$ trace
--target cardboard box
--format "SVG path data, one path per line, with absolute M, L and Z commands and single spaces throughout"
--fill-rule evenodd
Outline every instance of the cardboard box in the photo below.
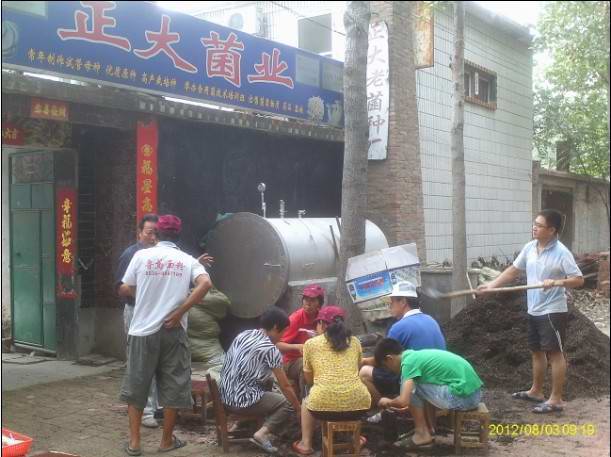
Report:
M 370 252 L 348 259 L 345 282 L 354 304 L 388 295 L 392 292 L 393 285 L 398 282 L 407 281 L 420 287 L 420 264 L 415 243 L 411 243 Z

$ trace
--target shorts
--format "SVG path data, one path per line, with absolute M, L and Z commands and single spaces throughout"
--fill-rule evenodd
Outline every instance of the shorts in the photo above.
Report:
M 481 397 L 481 389 L 478 389 L 468 396 L 462 397 L 452 394 L 447 385 L 425 384 L 417 384 L 413 391 L 410 402 L 413 407 L 423 408 L 425 401 L 439 409 L 448 410 L 459 410 L 466 411 L 478 408 Z
M 528 343 L 529 349 L 533 352 L 563 352 L 563 348 L 565 339 L 567 319 L 568 313 L 564 312 L 560 313 L 553 313 L 537 316 L 528 315 Z
M 142 410 L 146 404 L 152 379 L 155 375 L 157 384 L 159 405 L 165 408 L 188 409 L 192 408 L 191 383 L 191 357 L 187 335 L 184 329 L 180 327 L 169 329 L 163 327 L 153 335 L 139 336 L 128 335 L 128 355 L 127 368 L 121 390 L 120 399 Z
M 400 392 L 400 375 L 395 374 L 383 368 L 374 367 L 372 372 L 373 384 L 378 391 L 383 397 L 392 398 L 397 397 Z

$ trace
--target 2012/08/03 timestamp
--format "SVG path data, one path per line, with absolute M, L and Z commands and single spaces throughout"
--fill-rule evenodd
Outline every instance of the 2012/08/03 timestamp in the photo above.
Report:
M 597 434 L 597 428 L 595 424 L 591 423 L 585 423 L 581 424 L 571 423 L 510 423 L 500 424 L 489 424 L 489 434 L 492 436 L 510 436 L 514 437 L 521 436 L 594 436 Z

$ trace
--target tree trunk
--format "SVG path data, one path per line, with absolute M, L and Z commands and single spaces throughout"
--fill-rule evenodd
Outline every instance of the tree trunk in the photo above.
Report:
M 465 14 L 463 1 L 456 1 L 454 9 L 455 38 L 454 45 L 454 56 L 452 61 L 453 99 L 452 127 L 451 132 L 451 160 L 452 182 L 452 207 L 453 260 L 452 289 L 457 290 L 468 288 L 467 277 L 466 221 L 465 208 L 465 177 L 464 154 L 464 96 L 465 92 L 464 83 L 464 20 Z M 466 297 L 460 297 L 452 300 L 451 311 L 452 316 L 466 304 Z
M 359 308 L 353 303 L 345 284 L 346 265 L 349 258 L 363 253 L 365 246 L 365 214 L 367 206 L 368 126 L 366 88 L 366 74 L 368 43 L 368 31 L 370 15 L 369 1 L 353 1 L 348 3 L 344 19 L 346 34 L 346 49 L 344 67 L 344 93 L 345 133 L 342 192 L 340 257 L 338 268 L 337 298 L 339 305 L 347 311 L 347 321 L 354 332 L 363 331 L 363 322 Z

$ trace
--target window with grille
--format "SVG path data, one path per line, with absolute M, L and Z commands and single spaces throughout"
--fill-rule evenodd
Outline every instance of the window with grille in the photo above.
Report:
M 471 62 L 465 62 L 464 76 L 465 92 L 465 101 L 470 103 L 477 104 L 486 108 L 494 110 L 497 108 L 497 77 L 495 73 Z

